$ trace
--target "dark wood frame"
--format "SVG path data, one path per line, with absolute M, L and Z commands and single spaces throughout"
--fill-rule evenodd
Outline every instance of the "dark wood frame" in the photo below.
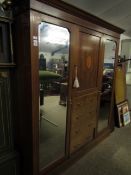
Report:
M 70 26 L 67 28 L 78 34 L 78 31 L 76 27 L 74 27 L 78 25 L 85 30 L 93 31 L 93 33 L 98 33 L 102 36 L 101 43 L 101 48 L 105 47 L 104 46 L 104 37 L 111 38 L 117 42 L 117 52 L 120 33 L 125 31 L 85 12 L 58 0 L 55 1 L 51 0 L 31 0 L 29 9 L 29 4 L 24 1 L 23 4 L 27 5 L 22 12 L 19 5 L 15 14 L 15 23 L 14 27 L 16 40 L 14 41 L 15 45 L 15 57 L 17 64 L 17 69 L 15 73 L 16 77 L 17 93 L 17 107 L 18 109 L 17 114 L 19 117 L 17 122 L 19 132 L 17 138 L 17 144 L 20 151 L 23 168 L 23 175 L 37 175 L 39 172 L 39 123 L 38 119 L 39 113 L 39 103 L 38 99 L 39 95 L 39 89 L 38 85 L 39 83 L 38 74 L 38 47 L 33 47 L 33 36 L 38 36 L 37 28 L 40 21 L 43 20 L 48 21 L 55 24 L 65 24 L 65 27 Z M 77 60 L 75 58 L 77 57 L 78 47 L 76 44 L 78 42 L 77 38 L 73 37 L 71 39 L 71 45 L 70 60 L 71 58 L 70 67 L 69 89 L 68 108 L 68 115 L 67 126 L 69 129 L 71 124 L 70 117 L 70 111 L 72 103 L 72 98 L 75 94 L 75 89 L 72 93 L 73 71 L 74 66 Z M 114 126 L 112 118 L 109 123 L 111 127 L 107 130 L 103 131 L 99 136 L 95 132 L 96 138 L 90 145 L 94 143 L 95 144 L 100 140 L 110 133 Z M 67 132 L 67 143 L 66 147 L 69 148 L 70 146 L 70 128 Z M 44 170 L 39 174 L 42 174 L 47 172 L 57 165 L 55 164 L 50 167 Z M 101 82 L 101 75 L 102 71 L 100 68 L 99 73 L 99 82 Z M 66 158 L 70 157 L 69 150 L 66 153 Z M 103 57 L 104 52 L 101 50 L 99 56 Z M 26 84 L 20 84 L 26 81 Z M 24 35 L 26 30 L 26 36 Z M 16 47 L 19 45 L 19 48 Z
M 69 31 L 73 31 L 73 27 L 68 23 L 59 19 L 58 20 L 53 17 L 42 14 L 35 12 L 33 12 L 32 10 L 31 15 L 33 18 L 37 18 L 40 20 L 34 20 L 32 23 L 32 29 L 33 29 L 31 37 L 36 36 L 38 37 L 38 30 L 37 32 L 38 26 L 42 21 L 52 23 L 56 25 L 64 27 L 68 29 L 69 33 L 71 32 Z M 50 166 L 53 167 L 57 166 L 55 165 L 61 162 L 62 162 L 69 157 L 69 139 L 70 131 L 66 129 L 66 142 L 65 153 L 65 157 L 62 157 L 61 159 L 54 161 L 54 164 Z M 68 127 L 69 129 L 70 121 L 70 115 L 71 95 L 71 90 L 72 86 L 70 85 L 68 91 L 67 108 L 67 121 L 66 128 Z M 38 58 L 38 49 L 35 50 L 33 44 L 32 46 L 32 52 L 33 60 L 37 60 Z M 73 64 L 71 61 L 73 57 L 73 52 L 70 52 L 71 49 L 69 49 L 69 61 L 69 69 L 72 70 L 74 70 L 70 68 L 74 65 Z M 43 168 L 45 169 L 41 169 L 41 174 L 45 173 L 46 171 L 47 173 L 50 168 L 48 167 Z M 72 72 L 70 70 L 69 80 L 68 78 L 68 83 L 71 84 L 72 84 L 72 78 L 71 74 Z M 71 43 L 74 42 L 75 37 L 70 37 Z M 37 70 L 35 73 L 37 73 L 33 76 L 39 76 L 37 71 L 39 70 L 35 68 L 37 67 L 33 68 Z M 36 99 L 39 99 L 38 93 Z M 72 48 L 73 46 L 71 45 L 70 47 Z M 37 144 L 39 145 L 38 141 Z M 38 131 L 39 130 L 35 131 L 38 132 Z M 33 65 L 35 66 L 35 64 Z M 38 117 L 38 114 L 37 115 Z M 38 121 L 38 118 L 37 119 Z

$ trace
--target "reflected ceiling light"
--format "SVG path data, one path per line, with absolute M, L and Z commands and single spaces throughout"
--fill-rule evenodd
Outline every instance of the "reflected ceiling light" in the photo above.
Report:
M 43 38 L 43 41 L 47 43 L 55 44 L 64 45 L 68 45 L 68 40 L 64 38 L 60 37 L 60 35 L 56 35 L 56 33 L 54 37 L 54 35 L 51 35 L 47 37 Z
M 67 29 L 57 26 L 51 25 L 51 23 L 48 27 L 48 30 L 45 32 L 47 33 L 45 37 L 43 37 L 42 41 L 49 43 L 56 44 L 64 45 L 68 45 L 69 43 L 69 33 Z

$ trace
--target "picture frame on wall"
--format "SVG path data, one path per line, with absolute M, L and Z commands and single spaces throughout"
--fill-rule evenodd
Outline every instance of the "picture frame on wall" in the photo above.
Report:
M 123 105 L 122 110 L 123 116 L 123 120 L 124 126 L 128 124 L 129 122 L 130 124 L 131 118 L 130 120 L 130 115 L 128 103 L 127 102 Z
M 128 101 L 126 100 L 123 102 L 118 104 L 117 106 L 118 120 L 117 119 L 118 123 L 118 127 L 122 127 L 125 126 L 131 122 L 131 120 L 129 108 Z
M 118 104 L 120 105 L 117 105 L 117 112 L 118 116 L 117 114 L 118 119 L 117 117 L 117 123 L 118 127 L 120 127 L 124 126 L 123 123 L 123 117 L 122 108 L 122 104 Z

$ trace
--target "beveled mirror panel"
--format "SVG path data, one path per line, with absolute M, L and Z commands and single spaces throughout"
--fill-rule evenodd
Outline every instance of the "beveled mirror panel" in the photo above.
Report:
M 51 24 L 45 22 L 41 22 L 39 26 L 39 67 L 40 89 L 40 116 L 39 120 L 40 126 L 39 125 L 40 137 L 40 145 L 39 149 L 40 163 L 40 169 L 65 156 L 65 149 L 66 127 L 67 103 L 67 98 L 68 76 L 69 50 L 69 45 L 70 35 L 67 29 L 62 27 Z
M 114 41 L 109 40 L 105 40 L 105 47 L 104 56 L 103 73 L 102 84 L 101 88 L 100 101 L 99 118 L 98 125 L 98 132 L 102 131 L 103 129 L 108 127 L 108 122 L 110 114 L 111 108 L 112 89 L 114 74 L 114 64 L 115 60 L 116 44 Z

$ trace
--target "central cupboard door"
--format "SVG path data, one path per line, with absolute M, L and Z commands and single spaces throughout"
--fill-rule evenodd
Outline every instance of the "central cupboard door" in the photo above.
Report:
M 74 80 L 76 75 L 76 66 L 77 68 L 77 76 L 79 84 L 78 88 L 73 87 L 72 100 L 71 122 L 71 129 L 70 148 L 70 153 L 72 153 L 79 149 L 79 148 L 83 146 L 90 141 L 95 137 L 95 133 L 97 121 L 97 106 L 99 86 L 99 82 L 100 66 L 102 58 L 101 47 L 101 35 L 98 33 L 90 31 L 83 29 L 84 30 L 79 30 L 78 38 L 78 44 L 77 57 L 75 61 L 74 70 Z

